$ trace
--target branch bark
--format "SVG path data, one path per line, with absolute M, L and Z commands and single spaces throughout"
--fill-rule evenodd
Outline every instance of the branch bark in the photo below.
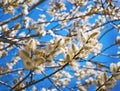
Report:
M 0 23 L 0 27 L 1 26 L 5 24 L 9 24 L 8 23 L 13 21 L 23 16 L 23 14 L 21 13 L 19 14 L 14 17 Z M 45 1 L 46 0 L 41 0 L 34 5 L 28 10 L 29 12 L 34 9 L 36 8 L 34 7 L 36 7 Z

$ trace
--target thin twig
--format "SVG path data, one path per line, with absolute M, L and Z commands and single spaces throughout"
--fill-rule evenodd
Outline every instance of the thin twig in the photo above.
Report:
M 1 75 L 3 75 L 15 72 L 22 71 L 25 69 L 23 68 L 19 68 L 21 69 L 16 69 L 14 70 L 1 73 L 0 74 Z
M 58 91 L 61 91 L 59 87 L 55 84 L 54 83 L 50 77 L 48 77 L 48 79 L 55 87 Z M 42 74 L 46 77 L 47 76 L 43 71 Z
M 66 64 L 52 73 L 36 81 L 31 83 L 28 85 L 24 86 L 24 87 L 17 90 L 17 91 L 21 91 L 21 90 L 29 87 L 42 81 L 46 79 L 47 78 L 48 78 L 53 75 L 55 74 L 66 67 L 69 63 L 66 63 Z
M 23 13 L 19 13 L 21 14 L 15 16 L 15 17 L 9 19 L 0 23 L 0 27 L 1 26 L 5 24 L 9 24 L 8 23 L 13 21 L 17 19 L 18 19 L 18 18 L 23 16 Z M 41 0 L 34 5 L 28 10 L 29 12 L 39 5 L 45 1 L 46 0 Z
M 2 81 L 0 81 L 0 84 L 10 88 L 13 88 L 11 86 L 6 83 Z
M 10 90 L 11 91 L 17 87 L 19 85 L 30 76 L 31 72 L 31 70 L 28 75 L 26 75 L 23 79 L 13 86 Z
M 113 74 L 111 77 L 100 86 L 94 91 L 99 91 L 105 84 L 113 78 Z

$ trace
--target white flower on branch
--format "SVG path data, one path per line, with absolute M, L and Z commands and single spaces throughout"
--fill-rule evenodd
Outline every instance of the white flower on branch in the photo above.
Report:
M 18 35 L 21 37 L 25 37 L 26 35 L 26 33 L 24 32 L 22 32 Z
M 28 10 L 28 6 L 25 4 L 22 5 L 23 10 L 23 14 L 26 15 L 29 13 Z
M 93 52 L 95 56 L 100 53 L 102 48 L 102 44 L 101 43 L 97 43 L 99 44 L 95 44 L 97 45 L 93 48 Z
M 33 86 L 32 89 L 32 91 L 37 91 L 37 90 L 36 86 Z
M 22 59 L 23 65 L 26 70 L 33 70 L 34 66 L 33 62 L 32 64 L 32 59 L 30 58 L 30 54 L 25 50 L 21 50 L 19 53 L 19 57 Z
M 90 38 L 96 38 L 100 35 L 100 31 L 99 30 L 95 30 L 88 33 L 90 33 Z
M 34 51 L 37 47 L 37 43 L 35 39 L 30 39 L 26 44 L 25 50 L 26 49 L 30 51 Z
M 78 90 L 81 91 L 87 91 L 87 89 L 83 86 L 79 85 L 81 86 L 78 85 Z
M 120 43 L 120 36 L 117 36 L 115 43 L 117 45 L 119 45 Z
M 12 63 L 6 63 L 6 67 L 7 66 L 9 70 L 12 70 L 14 64 Z
M 2 5 L 5 6 L 8 2 L 8 0 L 2 0 Z
M 71 62 L 69 63 L 71 64 L 69 64 L 72 70 L 74 71 L 78 71 L 80 66 L 81 65 L 77 62 L 75 62 L 75 60 Z
M 116 72 L 118 73 L 114 73 L 113 76 L 116 80 L 120 80 L 120 72 Z
M 91 77 L 86 80 L 85 81 L 87 84 L 92 85 L 94 83 L 94 79 Z
M 51 30 L 50 29 L 47 33 L 54 37 L 55 35 L 53 31 Z
M 86 77 L 86 74 L 84 70 L 76 70 L 78 71 L 74 73 L 76 74 L 74 74 L 78 80 L 83 79 Z
M 45 69 L 45 65 L 40 65 L 34 68 L 34 70 L 35 74 L 41 74 Z M 35 64 L 36 64 L 36 63 L 35 62 Z
M 118 68 L 116 64 L 115 63 L 111 63 L 110 66 L 110 70 L 113 74 L 117 72 Z
M 29 24 L 31 23 L 29 22 L 33 20 L 29 17 L 24 17 L 24 24 L 25 28 L 29 30 L 30 29 L 30 25 Z
M 43 88 L 39 91 L 57 91 L 57 89 L 54 89 L 56 88 L 50 89 Z
M 15 31 L 21 28 L 21 27 L 20 23 L 16 23 L 15 25 L 14 23 L 14 29 Z
M 6 12 L 11 14 L 14 15 L 14 7 L 10 5 L 7 7 L 7 11 Z
M 75 55 L 76 54 L 78 53 L 80 49 L 79 49 L 78 45 L 74 44 L 72 44 L 72 48 Z
M 2 31 L 8 31 L 8 25 L 6 24 L 2 26 Z
M 107 89 L 110 89 L 114 87 L 116 82 L 117 81 L 113 78 L 112 77 L 109 81 L 105 82 L 105 85 Z
M 120 62 L 117 63 L 118 68 L 118 72 L 120 69 Z

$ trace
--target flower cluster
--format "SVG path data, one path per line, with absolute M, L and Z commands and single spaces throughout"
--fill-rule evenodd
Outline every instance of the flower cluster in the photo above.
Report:
M 19 57 L 22 59 L 24 67 L 26 70 L 34 70 L 36 74 L 37 73 L 41 73 L 44 69 L 46 60 L 46 56 L 45 51 L 41 49 L 39 50 L 35 49 L 37 48 L 37 44 L 35 40 L 34 39 L 30 39 L 32 40 L 28 41 L 28 43 L 26 43 L 25 49 L 21 50 L 19 53 Z
M 71 76 L 68 72 L 64 71 L 60 71 L 59 73 L 54 74 L 52 80 L 53 78 L 53 82 L 57 85 L 65 88 L 69 83 L 71 80 L 71 78 L 74 76 Z
M 28 6 L 32 6 L 33 5 L 37 2 L 39 1 L 37 0 L 24 0 L 26 1 L 22 0 L 16 0 L 18 1 L 14 0 L 2 0 L 1 5 L 3 7 L 3 11 L 5 14 L 9 14 L 7 13 L 14 15 L 16 9 L 21 8 L 19 7 L 23 7 L 23 13 L 24 15 L 28 14 Z M 24 3 L 24 4 L 23 5 L 23 3 Z

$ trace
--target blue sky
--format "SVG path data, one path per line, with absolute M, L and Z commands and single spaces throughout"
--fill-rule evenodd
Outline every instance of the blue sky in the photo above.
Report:
M 103 49 L 114 43 L 114 40 L 115 42 L 117 36 L 119 35 L 115 29 L 112 30 L 105 35 L 100 41 L 103 45 L 103 48 L 101 49 Z M 106 65 L 111 65 L 109 64 L 113 62 L 116 63 L 119 61 L 120 61 L 119 59 L 115 59 L 108 57 L 103 56 L 99 56 L 95 58 L 94 61 L 99 60 L 99 62 L 100 62 Z M 12 58 L 13 57 L 16 55 L 18 50 L 16 48 L 12 50 L 8 53 L 9 55 L 5 57 L 0 59 L 1 63 L 0 61 L 0 66 L 4 66 L 3 67 L 5 66 L 5 61 L 9 62 Z M 28 16 L 34 18 L 32 19 L 37 20 L 39 18 L 39 14 L 45 14 L 47 18 L 45 18 L 49 21 L 51 18 L 52 17 L 47 14 L 43 12 L 38 10 L 39 9 L 34 9 L 36 10 L 32 10 Z M 16 77 L 16 73 L 14 74 L 10 74 L 3 77 L 0 77 L 0 81 L 1 80 L 5 81 L 3 80 L 10 82 L 9 84 L 11 84 L 11 81 L 8 80 L 11 79 L 15 77 Z M 48 80 L 44 80 L 46 81 L 40 83 L 36 85 L 39 88 L 46 87 L 46 89 L 49 85 L 50 83 Z M 117 46 L 110 48 L 109 50 L 104 52 L 104 53 L 115 54 L 116 54 L 117 50 L 118 50 Z M 3 15 L 1 14 L 2 12 L 0 8 L 0 21 L 3 21 L 11 17 L 11 15 L 6 14 L 5 16 L 1 16 Z M 47 42 L 52 39 L 52 37 L 48 35 L 46 36 L 45 36 L 38 40 L 43 41 Z M 48 6 L 47 1 L 42 4 L 37 7 L 39 8 L 43 8 L 41 9 L 47 10 L 45 9 L 49 7 Z M 53 23 L 47 27 L 46 26 L 46 30 L 48 30 L 58 24 L 59 23 Z M 118 83 L 117 84 L 112 90 L 109 91 L 115 91 L 119 88 L 120 88 L 119 86 L 120 82 Z M 55 34 L 59 34 L 66 35 L 67 31 L 66 33 L 63 29 L 63 31 L 60 31 Z M 21 21 L 21 19 L 19 19 L 11 23 L 9 23 L 9 27 L 12 27 L 12 24 L 16 22 Z M 20 61 L 19 64 L 18 62 L 14 68 L 17 68 L 18 66 L 21 67 L 22 65 Z M 35 79 L 42 78 L 42 75 L 38 76 L 40 75 L 35 75 L 34 79 L 35 77 Z M 68 8 L 67 12 L 70 12 L 68 11 L 72 8 L 71 7 L 68 3 L 67 6 L 67 10 Z M 93 91 L 94 87 L 95 86 L 93 86 L 89 88 L 88 91 Z M 95 17 L 91 19 L 90 18 L 91 23 L 94 23 L 94 19 L 98 16 Z M 108 24 L 107 26 L 106 24 L 106 28 L 109 29 L 112 27 L 112 26 Z M 75 80 L 74 78 L 70 84 L 71 85 L 75 85 L 74 80 Z M 102 37 L 102 33 L 103 35 L 105 31 L 101 30 L 101 35 Z M 7 89 L 3 86 L 0 86 L 0 88 L 5 89 Z M 67 91 L 65 87 L 63 90 L 63 91 Z M 80 10 L 83 11 L 84 11 L 85 8 L 84 8 L 82 9 Z M 20 13 L 18 12 L 20 11 L 16 11 L 16 14 Z M 31 87 L 30 89 L 29 87 L 27 91 L 30 91 Z M 22 31 L 25 31 L 25 32 L 27 31 L 23 29 Z M 19 33 L 18 31 L 18 35 L 21 31 L 21 29 Z M 28 72 L 26 71 L 25 73 L 27 74 Z M 45 71 L 49 73 L 51 72 Z

